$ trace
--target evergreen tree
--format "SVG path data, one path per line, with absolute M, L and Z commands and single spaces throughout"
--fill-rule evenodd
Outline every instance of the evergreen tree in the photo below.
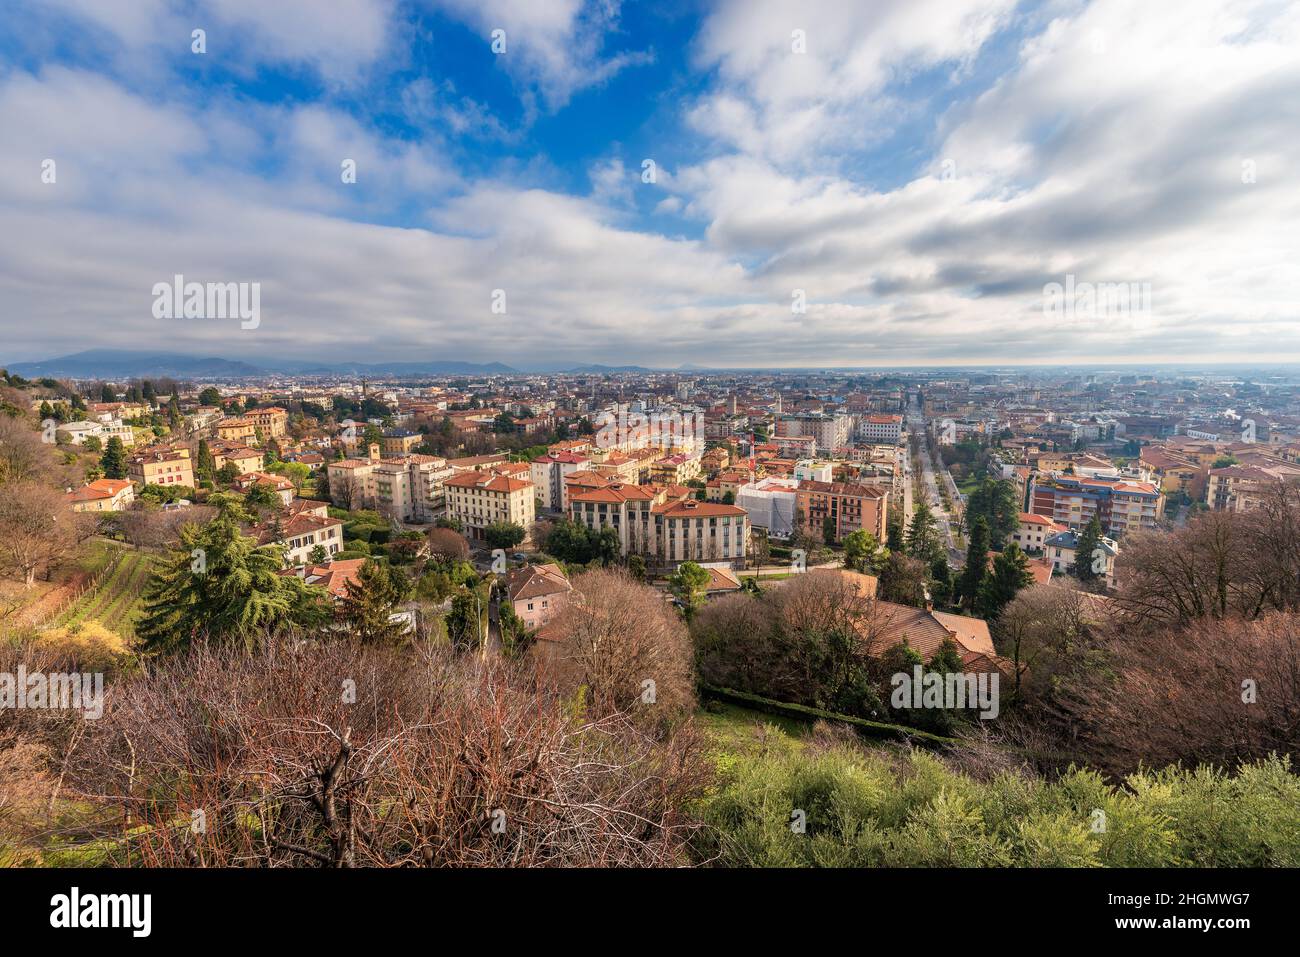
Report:
M 892 552 L 900 552 L 905 549 L 904 532 L 904 525 L 905 521 L 902 509 L 891 506 L 887 520 L 886 547 Z
M 996 619 L 1020 590 L 1032 583 L 1033 578 L 1028 566 L 1028 559 L 1015 543 L 1010 543 L 1004 551 L 995 558 L 991 573 L 982 585 L 979 604 L 983 618 Z
M 979 600 L 980 590 L 988 574 L 989 528 L 983 516 L 978 516 L 973 520 L 965 563 L 959 579 L 957 589 L 959 602 L 967 609 L 975 609 Z
M 196 462 L 196 478 L 203 480 L 212 481 L 216 472 L 215 462 L 208 443 L 205 439 L 200 439 L 197 447 Z
M 360 568 L 357 579 L 346 584 L 346 593 L 340 602 L 339 619 L 353 636 L 365 643 L 382 644 L 394 644 L 402 641 L 406 628 L 405 622 L 390 620 L 401 597 L 386 568 L 368 559 Z
M 1094 570 L 1094 554 L 1101 546 L 1102 530 L 1098 514 L 1094 514 L 1092 518 L 1077 539 L 1076 550 L 1073 568 L 1074 575 L 1082 581 L 1091 582 L 1099 577 L 1100 573 Z
M 100 467 L 105 477 L 109 479 L 125 479 L 127 475 L 127 463 L 123 444 L 119 436 L 111 436 L 108 440 L 100 462 Z
M 135 630 L 148 652 L 161 652 L 185 647 L 195 639 L 242 642 L 251 647 L 263 630 L 284 624 L 304 628 L 317 628 L 330 617 L 329 599 L 323 589 L 306 584 L 300 577 L 278 575 L 283 556 L 278 546 L 258 546 L 255 539 L 240 533 L 238 506 L 217 495 L 218 516 L 204 526 L 185 525 L 180 532 L 180 546 L 165 562 L 146 590 L 144 610 Z
M 914 513 L 906 536 L 906 551 L 909 556 L 928 563 L 944 553 L 940 543 L 936 521 L 927 503 L 921 502 Z
M 116 394 L 111 384 L 105 382 L 101 387 L 100 401 L 104 403 L 113 403 L 117 401 Z
M 669 589 L 681 602 L 687 619 L 691 618 L 704 601 L 710 576 L 707 570 L 692 560 L 681 563 L 668 581 Z
M 935 605 L 947 605 L 953 601 L 953 589 L 952 572 L 946 557 L 940 556 L 931 563 L 931 596 Z

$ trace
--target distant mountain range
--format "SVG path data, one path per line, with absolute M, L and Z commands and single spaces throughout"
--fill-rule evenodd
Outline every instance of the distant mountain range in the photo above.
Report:
M 320 375 L 340 374 L 363 375 L 477 375 L 518 373 L 515 369 L 500 363 L 476 363 L 446 360 L 412 361 L 380 363 L 303 361 L 299 360 L 264 360 L 255 365 L 244 361 L 213 357 L 196 357 L 177 354 L 119 350 L 90 350 L 37 362 L 20 362 L 6 365 L 10 372 L 28 378 L 124 379 L 135 377 L 161 377 L 211 379 L 254 377 L 271 374 Z
M 460 375 L 470 376 L 533 373 L 596 374 L 633 374 L 666 371 L 638 365 L 621 365 L 552 363 L 521 370 L 498 362 L 478 363 L 450 360 L 374 362 L 262 359 L 255 363 L 218 357 L 198 357 L 179 354 L 124 350 L 96 349 L 41 361 L 11 363 L 6 366 L 10 372 L 28 378 L 62 378 L 115 380 L 143 377 L 215 380 L 265 376 L 274 374 L 379 376 Z M 701 367 L 686 362 L 677 371 L 704 371 Z

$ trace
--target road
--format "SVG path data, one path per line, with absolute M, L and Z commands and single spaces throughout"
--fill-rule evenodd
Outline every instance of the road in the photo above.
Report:
M 950 565 L 955 568 L 964 561 L 964 553 L 957 547 L 953 527 L 954 522 L 945 508 L 939 490 L 937 476 L 941 471 L 949 486 L 949 492 L 957 502 L 961 499 L 946 469 L 940 469 L 936 460 L 922 411 L 913 396 L 909 401 L 907 417 L 909 431 L 918 437 L 919 445 L 919 457 L 922 468 L 922 477 L 926 500 L 934 514 L 941 538 L 947 550 Z

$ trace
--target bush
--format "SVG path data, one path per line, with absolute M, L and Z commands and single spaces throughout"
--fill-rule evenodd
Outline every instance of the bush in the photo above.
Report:
M 1096 772 L 1075 770 L 1053 783 L 1006 771 L 983 783 L 952 770 L 940 757 L 917 752 L 902 756 L 839 745 L 822 750 L 800 749 L 778 734 L 768 738 L 765 754 L 737 757 L 717 794 L 704 805 L 705 818 L 713 827 L 699 843 L 698 852 L 726 866 L 914 867 L 918 866 L 1147 867 L 1296 866 L 1300 861 L 1300 780 L 1286 759 L 1272 758 L 1244 768 L 1234 777 L 1204 767 L 1193 771 L 1176 768 L 1131 776 L 1120 786 L 1107 785 Z M 803 811 L 804 833 L 791 826 L 795 811 Z

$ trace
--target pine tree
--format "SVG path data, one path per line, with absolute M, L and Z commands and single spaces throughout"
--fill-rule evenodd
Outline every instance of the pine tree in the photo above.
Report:
M 100 466 L 106 479 L 121 479 L 127 478 L 127 469 L 126 458 L 123 444 L 119 436 L 111 436 L 108 440 L 100 462 Z
M 979 603 L 982 616 L 995 620 L 1020 590 L 1032 583 L 1033 577 L 1028 566 L 1028 559 L 1015 543 L 1011 543 L 994 561 L 992 572 L 982 584 Z
M 407 626 L 401 621 L 393 622 L 391 618 L 400 597 L 386 569 L 374 561 L 367 560 L 361 567 L 356 580 L 347 582 L 346 593 L 340 603 L 339 618 L 352 636 L 365 643 L 378 644 L 395 644 L 402 641 Z
M 263 630 L 282 625 L 315 628 L 327 621 L 331 610 L 325 591 L 294 576 L 280 576 L 282 554 L 277 546 L 258 546 L 255 539 L 240 533 L 238 506 L 218 498 L 219 515 L 204 526 L 185 525 L 180 532 L 180 545 L 155 576 L 146 591 L 143 615 L 135 628 L 147 651 L 155 653 L 183 648 L 196 639 L 242 642 L 251 648 Z
M 929 563 L 944 553 L 940 544 L 937 527 L 934 517 L 927 503 L 921 502 L 914 513 L 906 538 L 906 552 L 911 557 L 919 559 Z
M 958 584 L 958 598 L 965 608 L 970 609 L 976 608 L 982 586 L 988 574 L 989 532 L 988 524 L 982 515 L 976 517 L 972 524 L 965 562 Z
M 1094 553 L 1101 547 L 1102 530 L 1098 514 L 1094 514 L 1092 518 L 1077 539 L 1075 557 L 1073 567 L 1074 575 L 1082 581 L 1090 582 L 1099 577 L 1099 573 L 1094 570 Z

